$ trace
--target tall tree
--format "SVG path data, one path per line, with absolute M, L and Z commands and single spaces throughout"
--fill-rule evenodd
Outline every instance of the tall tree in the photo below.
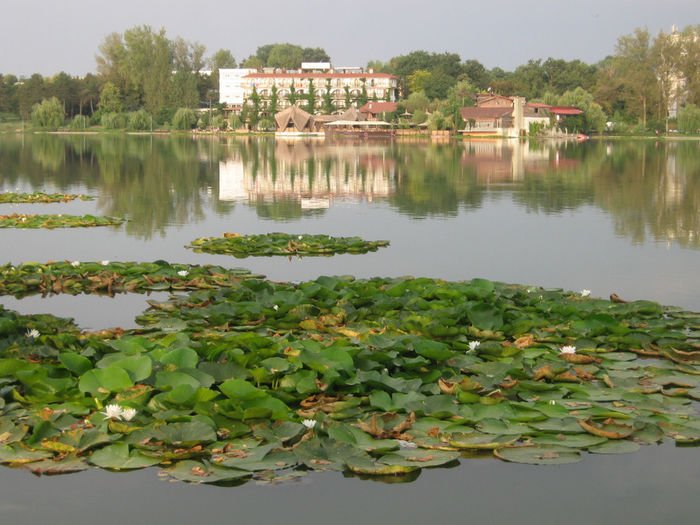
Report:
M 651 50 L 651 40 L 648 30 L 636 29 L 633 34 L 620 37 L 615 48 L 617 53 L 614 64 L 617 74 L 622 83 L 626 106 L 634 111 L 642 119 L 642 123 L 645 128 L 650 108 L 658 91 L 657 81 L 654 71 Z

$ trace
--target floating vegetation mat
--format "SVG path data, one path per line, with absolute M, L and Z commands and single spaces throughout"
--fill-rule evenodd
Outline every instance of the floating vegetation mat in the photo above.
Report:
M 18 214 L 17 213 L 9 215 L 0 215 L 0 228 L 31 228 L 35 229 L 42 228 L 50 229 L 57 228 L 107 226 L 119 225 L 126 221 L 122 218 L 87 215 L 80 216 L 66 215 L 58 214 L 54 215 Z
M 646 301 L 624 303 L 586 297 L 574 293 L 486 281 L 448 282 L 433 279 L 325 277 L 296 284 L 270 282 L 241 270 L 159 263 L 60 263 L 0 267 L 2 293 L 100 292 L 115 291 L 186 290 L 163 302 L 149 301 L 150 308 L 136 319 L 142 328 L 83 333 L 69 321 L 48 315 L 22 315 L 0 308 L 0 463 L 41 473 L 66 473 L 94 467 L 123 470 L 159 465 L 172 478 L 196 483 L 237 484 L 253 479 L 263 484 L 293 479 L 309 471 L 333 470 L 395 482 L 414 480 L 422 468 L 456 464 L 461 459 L 483 454 L 511 462 L 545 465 L 578 462 L 587 454 L 628 453 L 669 438 L 684 446 L 700 443 L 700 420 L 693 406 L 700 397 L 700 315 Z
M 4 193 L 0 193 L 0 203 L 47 203 L 68 202 L 76 199 L 84 201 L 93 200 L 93 196 L 78 194 L 63 194 L 57 193 L 49 194 L 40 192 L 26 193 L 2 192 Z
M 389 245 L 389 241 L 366 241 L 359 237 L 333 237 L 326 235 L 304 235 L 280 233 L 274 233 L 255 235 L 244 235 L 232 233 L 226 233 L 221 237 L 201 238 L 194 240 L 188 248 L 193 248 L 197 252 L 232 255 L 239 258 L 254 256 L 327 256 L 346 253 L 359 254 L 370 252 Z

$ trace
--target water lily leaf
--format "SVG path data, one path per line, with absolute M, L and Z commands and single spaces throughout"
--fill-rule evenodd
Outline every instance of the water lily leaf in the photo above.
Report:
M 112 392 L 117 392 L 135 386 L 129 375 L 123 368 L 110 366 L 103 369 L 91 369 L 84 373 L 80 378 L 78 386 L 80 391 L 89 393 L 95 395 Z
M 459 433 L 454 433 L 449 441 L 450 446 L 460 449 L 485 449 L 490 450 L 503 447 L 503 446 L 515 443 L 521 437 L 518 435 L 501 435 L 485 434 L 477 432 L 467 434 Z
M 0 463 L 15 464 L 21 464 L 33 462 L 54 456 L 53 453 L 43 450 L 33 450 L 24 448 L 19 445 L 12 446 L 6 445 L 0 445 Z
M 180 447 L 188 448 L 200 443 L 206 443 L 215 441 L 217 437 L 211 426 L 201 421 L 192 421 L 190 422 L 178 422 L 159 426 L 154 429 L 153 436 L 155 440 L 162 441 Z
M 539 465 L 553 465 L 575 463 L 583 460 L 578 452 L 570 448 L 544 445 L 540 446 L 520 445 L 513 445 L 494 450 L 494 455 L 500 459 L 511 462 Z
M 174 465 L 164 470 L 168 475 L 178 480 L 193 483 L 218 483 L 230 481 L 242 480 L 251 476 L 251 472 L 234 469 L 221 467 L 208 463 L 191 460 L 183 460 L 178 462 Z
M 616 440 L 612 441 L 607 441 L 598 445 L 588 447 L 588 452 L 602 454 L 619 454 L 630 453 L 638 451 L 640 447 L 638 443 L 626 440 Z
M 129 450 L 129 445 L 121 441 L 95 451 L 89 458 L 90 463 L 104 468 L 120 470 L 134 469 L 138 469 L 155 465 L 159 463 L 161 459 L 146 457 L 136 450 Z
M 548 434 L 546 435 L 541 435 L 530 438 L 529 442 L 539 445 L 554 445 L 582 449 L 586 449 L 608 442 L 605 437 L 586 434 Z
M 93 368 L 93 364 L 89 359 L 74 352 L 61 352 L 58 357 L 59 360 L 65 367 L 73 372 L 77 375 L 81 375 Z
M 385 464 L 395 466 L 408 466 L 431 467 L 443 465 L 455 461 L 460 456 L 460 452 L 443 451 L 437 450 L 409 449 L 407 450 L 398 450 L 385 455 L 381 456 L 378 461 Z
M 89 469 L 90 466 L 85 459 L 70 455 L 68 456 L 52 459 L 47 459 L 27 464 L 24 468 L 35 474 L 48 475 L 66 474 L 78 472 Z
M 618 423 L 610 419 L 600 423 L 596 423 L 590 418 L 587 420 L 579 419 L 578 422 L 583 429 L 592 434 L 610 439 L 623 439 L 630 436 L 636 429 L 632 426 Z
M 339 442 L 333 442 L 329 440 L 322 440 L 316 437 L 310 440 L 301 442 L 294 450 L 298 460 L 309 468 L 315 470 L 332 470 L 339 471 L 343 470 L 348 462 L 364 457 L 366 453 L 347 443 Z
M 383 463 L 368 456 L 350 457 L 346 462 L 347 468 L 354 473 L 372 476 L 395 476 L 410 473 L 420 469 L 420 465 L 390 465 Z
M 177 368 L 196 368 L 199 358 L 198 354 L 190 348 L 178 348 L 168 353 L 161 358 L 161 363 L 164 365 L 171 365 Z

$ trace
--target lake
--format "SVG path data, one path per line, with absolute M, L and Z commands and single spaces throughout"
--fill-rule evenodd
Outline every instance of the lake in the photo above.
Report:
M 126 217 L 129 221 L 121 227 L 44 230 L 0 230 L 4 263 L 56 260 L 167 261 L 247 268 L 277 281 L 301 281 L 322 275 L 389 276 L 425 276 L 454 280 L 485 279 L 576 291 L 588 288 L 595 297 L 615 293 L 627 300 L 646 299 L 700 312 L 700 141 L 594 141 L 585 143 L 508 141 L 359 143 L 320 141 L 275 141 L 267 138 L 62 135 L 0 135 L 0 191 L 84 193 L 96 196 L 93 201 L 40 205 L 0 205 L 0 213 L 86 213 Z M 35 523 L 41 521 L 120 523 L 127 519 L 153 523 L 228 520 L 305 523 L 415 523 L 433 520 L 542 523 L 607 521 L 617 523 L 692 522 L 700 509 L 695 495 L 700 454 L 668 443 L 625 455 L 587 455 L 582 463 L 552 467 L 515 465 L 488 458 L 464 459 L 456 469 L 425 469 L 412 484 L 389 484 L 326 473 L 275 486 L 207 487 L 159 481 L 156 469 L 117 474 L 95 470 L 66 476 L 37 478 L 24 471 L 1 468 L 0 520 L 7 523 Z M 369 254 L 297 259 L 263 258 L 235 259 L 227 256 L 200 254 L 184 247 L 197 237 L 273 232 L 344 235 L 391 241 L 390 247 Z M 46 312 L 75 319 L 83 329 L 136 326 L 133 319 L 147 307 L 145 295 L 114 297 L 0 298 L 0 304 L 23 313 Z

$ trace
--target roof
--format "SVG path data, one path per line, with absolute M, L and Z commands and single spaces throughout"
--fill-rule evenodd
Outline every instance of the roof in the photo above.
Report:
M 370 113 L 376 115 L 382 113 L 390 113 L 396 111 L 397 107 L 398 106 L 396 102 L 368 102 L 359 109 L 360 112 L 365 113 Z
M 312 115 L 296 106 L 297 105 L 293 105 L 288 108 L 276 114 L 275 119 L 278 129 L 286 129 L 290 121 L 291 121 L 298 130 L 303 130 L 308 126 L 312 126 Z
M 362 121 L 366 120 L 366 116 L 359 111 L 356 107 L 352 106 L 341 115 L 340 120 L 351 121 Z
M 551 108 L 552 106 L 547 104 L 541 103 L 527 103 L 526 102 L 525 107 L 540 108 Z
M 366 72 L 360 73 L 305 73 L 293 72 L 265 73 L 255 72 L 244 76 L 241 78 L 325 78 L 388 78 L 399 79 L 395 76 L 387 73 L 370 73 Z
M 513 108 L 498 108 L 464 107 L 459 109 L 463 120 L 476 119 L 474 120 L 483 119 L 493 120 L 512 115 Z
M 584 112 L 581 110 L 573 107 L 553 106 L 550 108 L 550 112 L 554 114 L 567 115 L 576 115 L 581 114 Z

